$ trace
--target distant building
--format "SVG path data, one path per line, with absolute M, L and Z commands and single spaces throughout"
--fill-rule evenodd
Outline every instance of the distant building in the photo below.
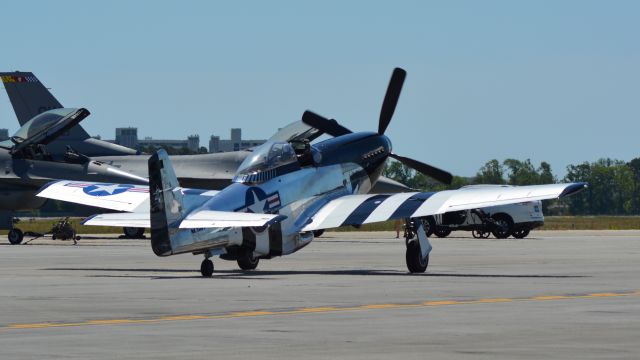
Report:
M 163 147 L 170 147 L 178 149 L 182 148 L 186 148 L 193 152 L 197 152 L 199 149 L 199 135 L 191 135 L 185 140 L 156 139 L 150 137 L 146 137 L 142 140 L 137 140 L 138 147 L 154 147 L 158 148 Z
M 160 139 L 154 139 L 150 136 L 143 139 L 138 139 L 138 129 L 134 127 L 127 127 L 125 128 L 116 128 L 116 136 L 115 140 L 111 142 L 134 149 L 141 150 L 141 148 L 156 147 L 154 148 L 166 147 L 170 147 L 178 149 L 182 148 L 186 148 L 193 152 L 198 152 L 200 148 L 200 140 L 199 135 L 189 135 L 186 140 Z M 227 140 L 221 140 L 219 136 L 211 135 L 209 142 L 209 153 L 245 150 L 263 144 L 267 140 L 246 140 L 242 139 L 242 133 L 240 128 L 233 128 L 231 131 L 231 139 Z
M 227 140 L 220 139 L 220 137 L 215 135 L 211 135 L 209 142 L 209 152 L 212 153 L 245 150 L 254 147 L 258 146 L 268 141 L 264 139 L 256 140 L 248 140 L 242 139 L 241 132 L 241 128 L 231 128 L 231 139 Z
M 116 134 L 115 143 L 119 145 L 125 146 L 134 149 L 138 149 L 138 143 L 137 128 L 131 127 L 125 128 L 116 128 Z
M 0 129 L 0 141 L 8 140 L 9 138 L 9 136 L 8 129 Z

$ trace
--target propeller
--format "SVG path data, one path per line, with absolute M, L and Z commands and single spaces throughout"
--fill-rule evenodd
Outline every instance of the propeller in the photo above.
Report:
M 380 113 L 378 131 L 378 135 L 383 135 L 390 123 L 397 105 L 404 81 L 406 77 L 406 71 L 400 68 L 394 68 L 383 102 Z M 334 137 L 340 136 L 352 133 L 352 131 L 339 124 L 335 119 L 328 119 L 322 116 L 307 110 L 303 113 L 302 120 L 304 123 Z M 405 165 L 434 179 L 447 184 L 451 184 L 453 177 L 450 173 L 419 161 L 392 153 L 389 156 L 399 161 Z
M 380 113 L 379 122 L 378 134 L 384 134 L 392 118 L 399 99 L 402 88 L 406 75 L 406 71 L 400 68 L 394 68 L 385 96 Z
M 334 119 L 329 120 L 329 119 L 307 110 L 303 113 L 302 120 L 304 123 L 319 130 L 332 136 L 336 137 L 352 133 L 352 131 L 346 128 L 341 125 Z
M 426 175 L 436 180 L 446 184 L 451 184 L 454 177 L 450 173 L 435 167 L 410 158 L 405 157 L 392 153 L 388 155 L 413 169 Z

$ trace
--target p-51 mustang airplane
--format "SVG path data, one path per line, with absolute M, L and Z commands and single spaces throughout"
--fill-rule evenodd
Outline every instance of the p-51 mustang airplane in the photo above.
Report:
M 256 269 L 259 260 L 293 253 L 309 244 L 314 238 L 313 231 L 348 225 L 359 226 L 368 223 L 398 219 L 408 219 L 418 236 L 406 241 L 406 263 L 410 272 L 424 272 L 427 268 L 431 246 L 426 235 L 427 216 L 453 211 L 563 197 L 586 188 L 586 183 L 557 184 L 515 187 L 475 187 L 439 192 L 411 192 L 395 194 L 367 194 L 379 178 L 387 158 L 391 157 L 442 182 L 451 181 L 451 175 L 444 171 L 392 152 L 390 139 L 384 134 L 393 114 L 406 73 L 401 69 L 395 69 L 382 107 L 378 131 L 353 133 L 333 120 L 329 120 L 308 111 L 303 114 L 303 122 L 334 137 L 318 143 L 301 147 L 284 141 L 270 141 L 255 149 L 237 170 L 233 183 L 220 191 L 212 191 L 181 188 L 167 154 L 161 149 L 149 159 L 149 187 L 144 186 L 62 181 L 49 184 L 38 196 L 128 212 L 97 215 L 86 220 L 84 225 L 151 227 L 151 246 L 156 255 L 165 256 L 183 253 L 205 254 L 200 270 L 204 277 L 212 276 L 214 267 L 210 257 L 218 255 L 223 259 L 236 261 L 243 270 Z

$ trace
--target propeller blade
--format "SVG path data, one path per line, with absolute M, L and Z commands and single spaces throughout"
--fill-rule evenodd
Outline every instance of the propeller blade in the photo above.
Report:
M 304 123 L 323 132 L 335 137 L 352 133 L 350 130 L 340 125 L 336 120 L 332 119 L 330 120 L 312 112 L 307 110 L 303 113 L 302 120 Z
M 391 153 L 389 156 L 414 169 L 436 180 L 446 184 L 451 184 L 454 177 L 450 173 L 432 166 L 423 163 L 416 160 Z
M 378 132 L 381 136 L 385 132 L 392 118 L 399 98 L 406 75 L 406 71 L 400 68 L 395 68 L 392 74 L 382 106 L 380 114 Z

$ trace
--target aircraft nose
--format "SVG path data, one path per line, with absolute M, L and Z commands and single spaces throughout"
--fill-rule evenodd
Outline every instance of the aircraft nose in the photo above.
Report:
M 384 142 L 385 140 L 385 144 L 384 146 L 387 154 L 390 154 L 392 151 L 392 145 L 391 141 L 387 136 L 383 135 L 382 135 Z

